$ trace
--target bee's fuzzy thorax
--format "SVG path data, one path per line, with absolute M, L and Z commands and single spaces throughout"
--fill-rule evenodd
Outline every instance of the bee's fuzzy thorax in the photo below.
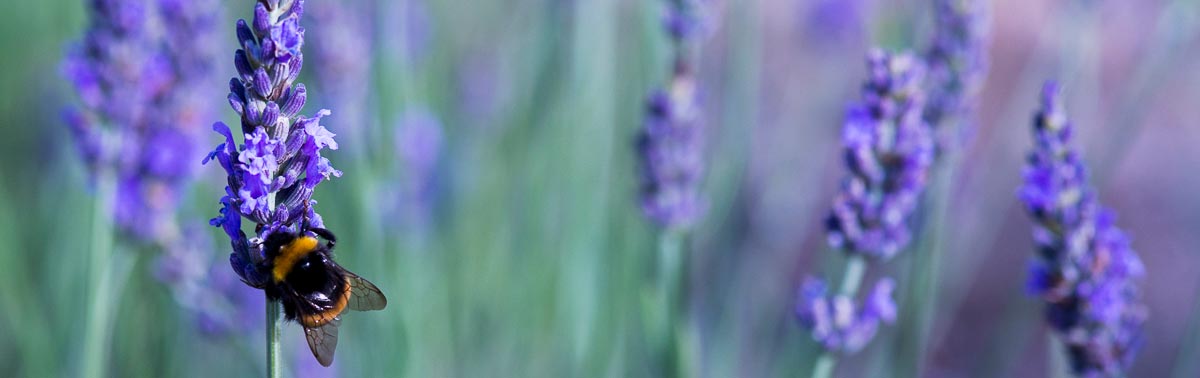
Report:
M 280 248 L 278 253 L 272 262 L 272 273 L 274 281 L 278 283 L 283 281 L 291 271 L 297 261 L 303 258 L 313 251 L 317 249 L 319 242 L 316 238 L 308 236 L 302 236 L 295 239 Z

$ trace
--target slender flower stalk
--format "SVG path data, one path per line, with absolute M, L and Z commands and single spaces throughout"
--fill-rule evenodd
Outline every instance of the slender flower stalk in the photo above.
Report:
M 668 0 L 664 28 L 673 45 L 673 60 L 671 76 L 666 87 L 650 94 L 643 127 L 636 140 L 640 161 L 641 183 L 641 207 L 644 215 L 660 227 L 659 244 L 659 314 L 665 318 L 666 332 L 662 366 L 664 376 L 693 376 L 691 345 L 685 345 L 691 338 L 687 324 L 685 284 L 687 280 L 685 269 L 686 261 L 683 251 L 687 233 L 703 213 L 705 205 L 699 191 L 704 168 L 704 128 L 696 74 L 696 65 L 700 36 L 710 28 L 704 17 L 706 3 L 701 0 Z
M 63 73 L 75 87 L 83 106 L 66 110 L 64 114 L 95 186 L 97 206 L 93 224 L 91 295 L 81 374 L 104 375 L 108 337 L 113 319 L 110 303 L 116 302 L 129 270 L 121 266 L 132 262 L 114 240 L 114 226 L 125 244 L 161 251 L 183 243 L 176 217 L 179 197 L 193 177 L 193 159 L 199 159 L 202 150 L 196 145 L 201 119 L 208 117 L 212 107 L 200 98 L 212 72 L 211 26 L 218 10 L 216 1 L 146 0 L 97 0 L 87 2 L 89 25 L 82 40 L 71 46 L 62 64 Z
M 803 326 L 813 332 L 813 337 L 825 350 L 815 365 L 813 377 L 827 377 L 832 373 L 838 353 L 853 353 L 865 346 L 875 334 L 879 322 L 894 322 L 896 309 L 890 296 L 895 284 L 888 277 L 877 281 L 863 310 L 855 312 L 852 302 L 864 277 L 865 263 L 889 259 L 908 246 L 911 239 L 910 219 L 924 190 L 933 156 L 932 131 L 922 117 L 925 98 L 921 88 L 925 67 L 910 54 L 891 54 L 877 49 L 868 54 L 867 63 L 869 75 L 862 88 L 862 103 L 851 106 L 847 111 L 842 136 L 849 173 L 840 192 L 835 198 L 827 224 L 829 245 L 846 253 L 848 260 L 842 283 L 834 297 L 828 295 L 823 282 L 810 278 L 802 289 L 796 312 Z
M 936 311 L 945 301 L 940 293 L 941 264 L 944 258 L 946 225 L 960 164 L 962 147 L 976 128 L 978 96 L 987 72 L 987 35 L 989 24 L 986 0 L 934 0 L 933 4 L 935 29 L 924 56 L 927 69 L 925 87 L 928 94 L 924 115 L 926 122 L 934 129 L 936 145 L 935 163 L 921 211 L 922 219 L 914 249 L 908 292 L 894 351 L 903 371 L 921 376 L 930 332 Z
M 664 229 L 683 230 L 689 229 L 703 212 L 704 206 L 699 190 L 704 168 L 704 135 L 703 116 L 699 101 L 694 58 L 695 39 L 701 25 L 695 0 L 671 1 L 671 8 L 665 22 L 665 27 L 675 47 L 672 75 L 666 88 L 650 94 L 643 128 L 636 139 L 641 165 L 641 204 L 644 215 Z
M 303 64 L 304 29 L 300 25 L 304 0 L 260 0 L 255 3 L 252 21 L 238 20 L 236 34 L 240 47 L 233 56 L 238 75 L 230 81 L 229 103 L 240 117 L 242 144 L 236 144 L 233 133 L 227 125 L 217 122 L 213 129 L 226 138 L 203 162 L 217 161 L 227 174 L 226 195 L 221 198 L 221 214 L 209 223 L 221 227 L 230 238 L 232 249 L 230 260 L 233 269 L 250 287 L 263 288 L 269 277 L 261 242 L 274 232 L 296 232 L 310 228 L 324 226 L 311 197 L 319 182 L 341 175 L 320 153 L 324 148 L 337 149 L 334 135 L 320 124 L 321 118 L 330 114 L 329 110 L 319 110 L 313 118 L 299 115 L 308 94 L 303 84 L 293 85 Z M 267 301 L 268 376 L 278 377 L 280 373 L 279 352 L 279 335 L 282 325 L 278 301 Z M 255 223 L 254 237 L 248 237 L 241 227 L 242 217 Z
M 1035 258 L 1030 267 L 1029 292 L 1046 300 L 1046 320 L 1064 344 L 1071 371 L 1079 377 L 1110 377 L 1125 376 L 1142 341 L 1142 327 L 1148 312 L 1140 300 L 1136 281 L 1144 275 L 1144 267 L 1131 247 L 1129 238 L 1116 226 L 1114 212 L 1100 205 L 1095 190 L 1087 183 L 1087 171 L 1081 156 L 1071 145 L 1074 130 L 1062 104 L 1058 84 L 1051 82 L 1044 86 L 1041 96 L 1041 107 L 1034 120 L 1033 132 L 1035 147 L 1028 157 L 1024 184 L 1019 194 L 1034 222 Z

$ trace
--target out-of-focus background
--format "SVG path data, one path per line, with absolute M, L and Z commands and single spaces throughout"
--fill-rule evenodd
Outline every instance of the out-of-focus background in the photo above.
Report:
M 655 230 L 638 212 L 634 136 L 643 119 L 645 95 L 668 79 L 669 43 L 661 31 L 663 2 L 648 0 L 533 0 L 483 1 L 383 0 L 338 2 L 368 8 L 347 31 L 369 47 L 370 78 L 361 119 L 346 125 L 344 105 L 313 81 L 309 59 L 300 80 L 310 86 L 307 114 L 326 106 L 335 112 L 323 123 L 340 138 L 340 149 L 326 154 L 346 175 L 320 187 L 316 196 L 327 226 L 339 234 L 338 260 L 378 285 L 391 299 L 386 311 L 346 315 L 334 368 L 315 368 L 296 324 L 286 326 L 285 357 L 296 376 L 655 376 L 655 343 L 644 335 L 646 299 L 654 282 Z M 1141 289 L 1150 310 L 1143 348 L 1130 376 L 1197 376 L 1200 323 L 1200 196 L 1200 148 L 1200 5 L 1195 1 L 1061 1 L 1005 0 L 991 3 L 990 68 L 978 107 L 980 123 L 962 146 L 963 172 L 954 180 L 935 297 L 907 291 L 914 275 L 929 274 L 906 253 L 869 273 L 897 275 L 901 306 L 934 305 L 924 353 L 912 353 L 914 336 L 905 321 L 886 327 L 869 347 L 839 364 L 838 376 L 907 376 L 916 358 L 930 377 L 1041 376 L 1047 369 L 1048 330 L 1042 322 L 1040 301 L 1025 294 L 1026 266 L 1032 255 L 1031 225 L 1015 195 L 1030 142 L 1030 122 L 1042 81 L 1060 79 L 1100 200 L 1115 209 L 1148 270 Z M 688 295 L 699 348 L 698 372 L 711 377 L 804 376 L 812 367 L 816 346 L 792 316 L 796 288 L 806 273 L 829 274 L 840 260 L 825 247 L 822 222 L 843 171 L 838 138 L 844 106 L 857 98 L 868 47 L 924 50 L 933 28 L 931 0 L 740 0 L 714 2 L 714 33 L 704 41 L 699 77 L 710 138 L 705 193 L 711 204 L 689 243 Z M 6 376 L 77 376 L 87 313 L 93 191 L 60 111 L 79 102 L 58 68 L 67 44 L 78 39 L 86 24 L 83 0 L 44 0 L 0 3 L 0 357 Z M 135 247 L 128 280 L 109 295 L 116 311 L 107 372 L 113 376 L 256 376 L 263 372 L 262 306 L 253 300 L 203 304 L 228 317 L 224 327 L 182 304 L 177 289 L 161 283 L 160 251 Z M 178 219 L 207 254 L 197 261 L 225 270 L 228 240 L 206 222 L 216 214 L 224 182 L 219 167 L 204 166 L 188 190 Z M 224 1 L 220 77 L 232 77 L 233 22 L 250 15 L 251 0 Z M 234 120 L 221 84 L 210 96 L 224 121 Z M 412 152 L 423 137 L 442 141 L 433 152 Z M 254 299 L 254 290 L 234 282 L 224 291 Z M 323 25 L 306 19 L 311 60 L 314 36 Z M 440 133 L 409 135 L 422 124 L 440 124 Z M 219 135 L 205 132 L 202 151 L 220 142 Z M 427 173 L 407 163 L 431 155 Z M 309 19 L 317 16 L 320 1 L 309 0 Z

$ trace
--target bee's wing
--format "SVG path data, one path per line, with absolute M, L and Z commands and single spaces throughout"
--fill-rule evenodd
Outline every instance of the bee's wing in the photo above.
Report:
M 343 269 L 350 286 L 351 294 L 348 303 L 348 308 L 352 310 L 361 311 L 367 311 L 380 310 L 386 307 L 387 303 L 386 297 L 382 293 L 375 285 L 363 278 Z
M 332 363 L 338 339 L 338 328 L 341 322 L 340 317 L 336 316 L 326 323 L 318 327 L 305 327 L 304 330 L 307 341 L 314 356 L 322 366 L 329 367 Z

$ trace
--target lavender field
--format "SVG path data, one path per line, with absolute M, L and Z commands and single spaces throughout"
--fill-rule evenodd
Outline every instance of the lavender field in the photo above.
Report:
M 0 375 L 22 377 L 1195 377 L 1200 374 L 1200 174 L 1200 73 L 1200 2 L 1188 0 L 505 0 L 43 0 L 0 4 L 0 232 Z

